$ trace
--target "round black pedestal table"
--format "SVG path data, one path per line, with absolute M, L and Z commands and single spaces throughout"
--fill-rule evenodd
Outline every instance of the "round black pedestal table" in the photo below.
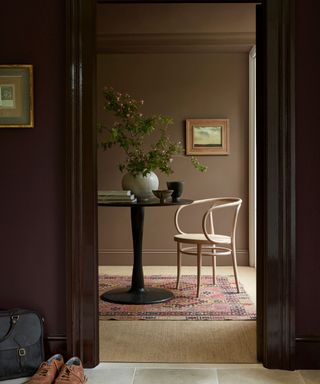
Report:
M 108 202 L 98 203 L 99 206 L 108 207 L 130 207 L 131 211 L 131 222 L 134 256 L 131 286 L 130 288 L 118 288 L 109 290 L 101 295 L 102 300 L 115 303 L 126 304 L 151 304 L 164 302 L 173 298 L 173 293 L 168 290 L 160 288 L 146 288 L 144 285 L 144 281 L 142 257 L 143 223 L 144 225 L 144 207 L 164 207 L 177 205 L 184 205 L 191 204 L 193 200 L 182 199 L 175 201 L 168 199 L 165 203 L 160 203 L 158 199 L 154 199 L 150 200 L 132 203 L 128 202 L 122 202 L 118 203 L 112 202 Z

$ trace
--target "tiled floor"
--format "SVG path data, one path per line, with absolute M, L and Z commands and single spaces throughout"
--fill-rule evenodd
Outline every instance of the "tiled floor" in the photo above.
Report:
M 88 379 L 88 384 L 320 384 L 320 370 L 298 371 L 269 370 L 264 368 L 258 364 L 182 364 L 126 363 L 102 363 L 92 369 L 86 369 L 85 372 Z M 26 378 L 2 381 L 1 384 L 22 384 L 27 382 Z
M 85 370 L 90 384 L 320 384 L 320 371 L 294 371 L 268 370 L 257 364 L 247 365 L 245 364 L 237 365 L 180 364 L 146 364 L 102 363 L 97 367 L 90 370 Z

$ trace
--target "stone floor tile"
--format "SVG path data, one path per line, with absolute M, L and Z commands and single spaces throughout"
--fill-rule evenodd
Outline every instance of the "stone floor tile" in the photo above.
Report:
M 22 384 L 27 383 L 27 381 L 31 378 L 27 377 L 23 377 L 25 378 L 20 378 L 8 380 L 5 380 L 1 381 L 1 384 Z
M 304 382 L 300 375 L 298 371 L 271 370 L 263 368 L 255 368 L 251 369 L 218 369 L 217 371 L 219 384 L 304 384 Z
M 320 370 L 301 370 L 299 371 L 304 380 L 304 383 L 307 384 L 319 384 L 320 382 Z
M 92 369 L 85 369 L 85 374 L 88 379 L 88 384 L 132 384 L 135 370 L 134 368 L 112 368 L 103 366 L 103 363 Z
M 218 384 L 216 369 L 137 369 L 135 375 L 133 384 Z

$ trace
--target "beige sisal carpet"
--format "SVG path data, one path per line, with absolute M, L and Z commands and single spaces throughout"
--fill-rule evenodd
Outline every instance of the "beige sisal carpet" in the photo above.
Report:
M 257 363 L 256 356 L 256 321 L 145 321 L 100 321 L 100 362 L 143 362 L 178 363 Z

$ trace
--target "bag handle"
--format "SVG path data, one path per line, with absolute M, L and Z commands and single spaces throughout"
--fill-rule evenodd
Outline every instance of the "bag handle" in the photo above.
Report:
M 19 315 L 11 315 L 10 318 L 11 322 L 10 323 L 10 327 L 6 335 L 1 338 L 0 337 L 0 342 L 1 342 L 7 339 L 12 333 L 19 319 Z

